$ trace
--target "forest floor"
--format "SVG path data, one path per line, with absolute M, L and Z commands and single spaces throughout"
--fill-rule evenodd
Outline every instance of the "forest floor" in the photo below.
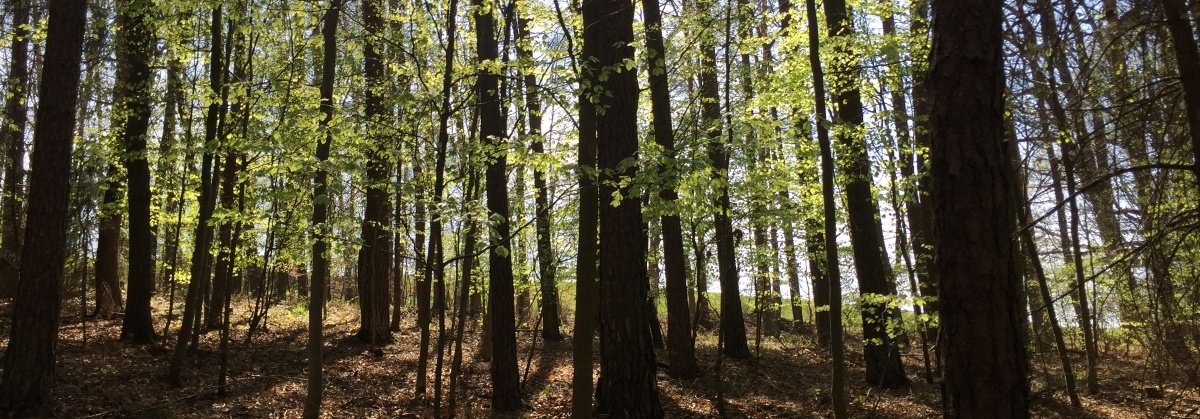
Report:
M 245 342 L 250 301 L 235 302 L 227 396 L 216 397 L 219 332 L 204 334 L 199 351 L 187 358 L 182 387 L 172 387 L 163 380 L 174 344 L 136 345 L 118 342 L 121 321 L 115 320 L 83 319 L 77 306 L 65 305 L 58 348 L 57 411 L 60 418 L 115 417 L 158 419 L 181 417 L 212 418 L 299 418 L 305 394 L 306 312 L 300 302 L 285 302 L 272 308 L 267 329 Z M 432 417 L 433 371 L 431 360 L 429 396 L 414 396 L 419 335 L 410 316 L 404 319 L 405 329 L 395 335 L 395 343 L 382 348 L 382 355 L 355 339 L 357 308 L 350 303 L 332 302 L 326 320 L 324 417 L 338 418 Z M 763 340 L 758 358 L 721 362 L 727 417 L 772 418 L 831 417 L 829 359 L 806 335 L 786 335 L 781 339 Z M 1034 377 L 1033 417 L 1116 418 L 1200 417 L 1200 394 L 1182 390 L 1180 381 L 1166 382 L 1162 399 L 1147 398 L 1145 387 L 1156 387 L 1138 350 L 1110 348 L 1100 364 L 1101 390 L 1096 396 L 1083 395 L 1083 411 L 1072 409 L 1062 391 L 1040 389 L 1045 381 Z M 865 386 L 860 345 L 847 338 L 848 396 L 852 418 L 923 418 L 940 416 L 938 386 L 924 382 L 919 350 L 905 356 L 906 367 L 913 384 L 908 389 L 881 391 Z M 571 349 L 569 341 L 545 345 L 540 339 L 533 345 L 534 330 L 519 330 L 519 361 L 527 409 L 513 417 L 566 418 L 570 413 Z M 673 380 L 660 368 L 658 378 L 661 400 L 668 418 L 716 417 L 715 335 L 701 333 L 696 347 L 704 375 L 696 380 Z M 470 330 L 464 345 L 465 381 L 458 405 L 459 417 L 488 417 L 488 366 L 474 358 L 479 336 Z M 163 329 L 167 303 L 155 300 L 156 331 Z M 0 345 L 7 345 L 9 321 L 2 322 Z M 0 318 L 8 319 L 12 310 L 7 303 L 0 305 Z M 1054 363 L 1038 357 L 1033 362 L 1038 369 Z

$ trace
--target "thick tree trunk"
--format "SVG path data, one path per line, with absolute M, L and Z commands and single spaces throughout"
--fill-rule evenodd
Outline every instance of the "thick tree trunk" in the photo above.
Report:
M 646 238 L 641 215 L 641 201 L 628 186 L 618 189 L 616 182 L 636 176 L 636 167 L 620 168 L 622 161 L 637 157 L 637 103 L 638 91 L 635 71 L 623 71 L 618 73 L 610 72 L 599 84 L 604 94 L 599 95 L 597 107 L 606 110 L 597 116 L 598 159 L 601 172 L 600 197 L 621 196 L 617 205 L 606 204 L 600 207 L 600 330 L 601 344 L 600 371 L 596 394 L 597 414 L 602 416 L 651 418 L 662 417 L 655 380 L 655 363 L 652 338 L 645 313 L 628 304 L 647 299 Z M 593 0 L 584 3 L 583 13 L 591 16 L 597 31 L 588 33 L 587 43 L 602 46 L 595 56 L 599 69 L 608 69 L 633 59 L 633 5 L 627 0 Z
M 932 102 L 930 120 L 932 142 L 930 167 L 935 201 L 935 264 L 940 280 L 940 353 L 943 360 L 943 413 L 944 417 L 999 418 L 1023 418 L 1029 416 L 1026 351 L 1022 338 L 1022 286 L 1015 264 L 1014 221 L 1010 170 L 1004 144 L 1004 79 L 1002 55 L 1002 2 L 995 0 L 935 0 L 931 72 L 928 80 Z M 981 382 L 989 383 L 987 391 L 978 389 Z
M 384 119 L 387 114 L 383 101 L 384 89 L 384 67 L 380 37 L 383 30 L 383 16 L 380 9 L 384 7 L 381 0 L 365 0 L 362 4 L 363 21 L 367 34 L 363 55 L 366 83 L 364 108 L 369 138 L 373 143 L 368 151 L 366 197 L 361 233 L 363 245 L 359 252 L 358 267 L 358 283 L 359 305 L 361 310 L 360 327 L 357 336 L 360 340 L 379 345 L 390 342 L 388 295 L 391 242 L 391 233 L 388 229 L 390 208 L 389 195 L 386 185 L 392 165 L 388 162 L 385 154 L 388 147 L 385 131 L 388 123 Z
M 120 31 L 117 36 L 118 70 L 118 81 L 116 96 L 122 100 L 116 103 L 116 113 L 121 122 L 118 131 L 125 146 L 124 164 L 128 173 L 127 198 L 129 237 L 128 293 L 121 337 L 137 343 L 149 343 L 156 340 L 151 315 L 151 299 L 153 290 L 156 244 L 151 219 L 150 171 L 147 153 L 147 140 L 151 112 L 150 93 L 153 77 L 150 62 L 156 36 L 152 14 L 155 6 L 148 0 L 120 0 L 118 4 L 117 25 Z
M 36 124 L 34 132 L 28 218 L 21 258 L 17 295 L 14 305 L 10 338 L 3 362 L 4 367 L 0 387 L 0 408 L 17 416 L 53 416 L 55 373 L 55 350 L 59 324 L 61 284 L 65 262 L 70 188 L 71 153 L 74 131 L 86 10 L 86 1 L 50 0 L 45 54 L 36 120 L 56 122 Z

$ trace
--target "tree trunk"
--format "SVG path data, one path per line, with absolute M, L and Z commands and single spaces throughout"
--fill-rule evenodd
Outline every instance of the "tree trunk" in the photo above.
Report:
M 361 309 L 360 326 L 357 337 L 375 346 L 390 342 L 392 338 L 389 328 L 388 292 L 391 243 L 391 234 L 388 230 L 390 208 L 389 195 L 386 184 L 391 166 L 385 154 L 389 146 L 385 132 L 388 121 L 384 120 L 387 115 L 384 103 L 384 67 L 380 37 L 382 33 L 384 20 L 380 9 L 384 7 L 381 0 L 367 0 L 362 3 L 363 21 L 367 34 L 363 55 L 366 81 L 364 110 L 367 123 L 369 139 L 373 143 L 368 150 L 366 199 L 361 230 L 362 247 L 359 252 L 358 271 L 359 304 Z
M 648 49 L 646 66 L 650 82 L 654 140 L 663 150 L 662 161 L 664 166 L 659 170 L 662 186 L 659 195 L 668 211 L 660 218 L 663 247 L 668 318 L 667 339 L 669 370 L 671 376 L 683 379 L 693 379 L 700 375 L 694 352 L 694 342 L 691 337 L 691 324 L 687 299 L 686 258 L 684 251 L 681 222 L 675 202 L 678 198 L 675 188 L 678 183 L 677 152 L 671 118 L 670 92 L 667 77 L 666 54 L 662 31 L 662 20 L 658 0 L 641 0 L 645 18 L 646 40 Z
M 545 162 L 534 162 L 534 186 L 536 191 L 535 206 L 535 222 L 541 304 L 542 338 L 547 341 L 562 341 L 563 336 L 559 329 L 560 321 L 560 313 L 556 274 L 557 268 L 557 260 L 553 252 L 551 232 L 552 208 L 550 202 Z M 537 76 L 526 68 L 523 78 L 528 119 L 528 135 L 530 139 L 530 150 L 537 156 L 544 155 L 544 139 L 542 135 L 542 109 Z M 517 21 L 517 47 L 518 60 L 524 63 L 532 63 L 532 47 L 529 35 L 530 19 L 523 17 Z
M 1183 87 L 1186 112 L 1192 149 L 1195 160 L 1195 174 L 1200 184 L 1200 55 L 1194 35 L 1194 30 L 1185 0 L 1161 0 L 1166 15 L 1167 25 L 1171 36 L 1177 67 L 1180 77 L 1180 82 Z
M 718 264 L 718 274 L 721 291 L 720 332 L 723 338 L 723 354 L 735 358 L 747 358 L 751 356 L 746 336 L 738 279 L 732 223 L 730 219 L 730 205 L 728 192 L 729 144 L 722 143 L 721 136 L 722 131 L 716 59 L 716 40 L 712 31 L 704 31 L 700 43 L 702 56 L 699 80 L 699 90 L 702 100 L 701 119 L 706 129 L 708 156 L 712 163 L 714 180 L 717 189 L 714 193 L 714 222 Z M 711 15 L 713 5 L 712 0 L 697 1 L 698 12 L 705 16 Z M 713 28 L 715 21 L 707 16 L 704 26 Z
M 595 338 L 596 316 L 598 312 L 598 242 L 599 190 L 595 172 L 597 165 L 597 112 L 587 88 L 597 82 L 596 70 L 589 58 L 596 56 L 601 47 L 594 41 L 588 41 L 594 34 L 597 15 L 583 14 L 584 39 L 580 72 L 579 117 L 578 165 L 579 193 L 579 240 L 576 263 L 576 307 L 574 320 L 572 362 L 573 371 L 572 386 L 572 417 L 577 419 L 592 418 L 593 379 L 594 375 L 593 347 Z
M 121 181 L 117 178 L 120 168 L 110 163 L 107 170 L 99 222 L 95 266 L 95 292 L 96 302 L 94 315 L 100 318 L 111 318 L 124 305 L 120 280 L 120 243 L 121 227 L 123 218 L 119 210 L 121 190 Z
M 328 189 L 327 171 L 319 164 L 314 179 L 312 224 L 315 238 L 312 250 L 313 272 L 311 277 L 308 307 L 307 391 L 304 403 L 303 418 L 316 419 L 320 416 L 323 392 L 323 316 L 326 288 L 329 276 L 328 244 L 331 227 L 326 224 L 330 199 Z M 324 117 L 319 122 L 318 132 L 321 136 L 318 140 L 315 154 L 318 161 L 324 163 L 329 159 L 330 147 L 333 137 L 333 132 L 329 125 L 334 112 L 333 95 L 337 54 L 337 27 L 343 0 L 331 0 L 324 14 L 323 39 L 323 54 L 320 90 L 320 110 Z
M 889 286 L 891 279 L 891 268 L 886 256 L 881 234 L 877 226 L 879 211 L 872 187 L 872 179 L 866 141 L 857 131 L 863 123 L 863 110 L 859 88 L 859 72 L 856 68 L 857 60 L 850 58 L 853 52 L 844 47 L 835 49 L 836 59 L 832 61 L 832 70 L 837 76 L 832 79 L 832 97 L 837 119 L 843 125 L 835 133 L 843 151 L 838 157 L 839 170 L 843 172 L 846 208 L 856 273 L 861 294 L 860 307 L 863 324 L 864 351 L 867 384 L 883 388 L 899 388 L 909 385 L 900 357 L 898 340 L 887 327 L 894 309 L 889 309 L 890 303 L 895 296 Z M 824 0 L 829 37 L 853 37 L 849 13 L 844 0 Z
M 507 156 L 504 147 L 507 124 L 499 93 L 500 74 L 484 71 L 478 78 L 476 89 L 480 111 L 480 139 L 487 145 L 492 157 L 486 171 L 486 184 L 487 206 L 493 224 L 490 231 L 489 270 L 489 309 L 491 316 L 492 361 L 490 371 L 492 386 L 492 409 L 497 412 L 511 412 L 520 408 L 519 375 L 517 364 L 517 353 L 512 261 L 511 256 L 512 244 L 509 221 L 510 217 L 507 182 Z M 476 13 L 477 47 L 479 63 L 495 61 L 500 57 L 495 36 L 495 11 L 479 8 Z M 473 0 L 476 6 L 482 5 L 482 0 Z
M 12 16 L 12 40 L 3 115 L 0 119 L 0 143 L 5 150 L 3 194 L 0 198 L 0 298 L 13 298 L 16 293 L 21 244 L 21 233 L 24 197 L 24 176 L 25 136 L 27 120 L 28 78 L 28 61 L 30 30 L 29 24 L 32 0 L 14 0 L 9 3 Z
M 1001 418 L 1021 418 L 1029 416 L 1026 351 L 1022 338 L 1021 283 L 1015 264 L 1014 220 L 1010 169 L 1004 145 L 1004 77 L 1002 55 L 1002 2 L 995 0 L 935 0 L 931 73 L 928 79 L 932 104 L 930 116 L 931 136 L 931 173 L 935 203 L 935 265 L 940 281 L 940 352 L 944 364 L 942 409 L 944 417 Z M 989 383 L 987 392 L 978 390 L 980 382 Z
M 840 267 L 838 256 L 836 216 L 836 203 L 834 193 L 834 165 L 831 142 L 828 135 L 827 124 L 826 96 L 824 82 L 824 76 L 819 49 L 819 33 L 816 8 L 816 0 L 806 0 L 806 16 L 809 22 L 809 50 L 810 66 L 813 77 L 815 112 L 814 122 L 817 128 L 817 137 L 820 155 L 823 212 L 822 223 L 822 232 L 824 252 L 825 283 L 828 288 L 828 299 L 829 339 L 833 366 L 831 389 L 831 395 L 835 418 L 844 419 L 848 417 L 845 389 L 845 376 Z M 810 232 L 808 236 L 813 239 L 814 234 Z M 812 249 L 813 241 L 808 245 Z
M 180 385 L 183 362 L 187 352 L 188 341 L 195 335 L 196 326 L 195 321 L 199 317 L 203 299 L 202 284 L 209 276 L 209 265 L 212 230 L 208 225 L 212 217 L 215 204 L 215 194 L 213 182 L 214 152 L 210 146 L 218 136 L 220 114 L 223 101 L 213 101 L 208 107 L 205 122 L 204 156 L 202 160 L 198 216 L 195 232 L 190 274 L 191 278 L 185 296 L 183 316 L 168 374 L 168 381 L 176 386 Z M 213 95 L 221 91 L 223 75 L 223 54 L 222 8 L 219 4 L 213 11 L 210 29 L 209 87 Z
M 600 374 L 596 395 L 597 414 L 602 416 L 652 418 L 663 417 L 655 381 L 655 363 L 652 338 L 645 313 L 629 307 L 629 302 L 646 301 L 648 290 L 646 263 L 646 232 L 642 229 L 641 200 L 626 186 L 618 189 L 616 183 L 636 176 L 636 167 L 620 167 L 623 160 L 637 158 L 637 103 L 638 91 L 635 71 L 607 72 L 607 78 L 601 78 L 597 107 L 606 111 L 597 116 L 598 159 L 601 176 L 600 197 L 620 197 L 618 204 L 600 205 L 600 319 L 599 328 L 601 340 Z M 588 32 L 585 42 L 603 47 L 595 54 L 597 67 L 605 71 L 633 59 L 633 6 L 620 0 L 593 0 L 583 4 L 583 13 L 590 16 L 596 27 L 594 32 Z
M 27 227 L 24 236 L 16 298 L 14 305 L 10 338 L 3 362 L 4 366 L 0 388 L 0 409 L 18 416 L 53 416 L 55 373 L 55 350 L 59 324 L 61 284 L 65 262 L 70 188 L 71 152 L 74 132 L 86 11 L 86 1 L 50 0 L 45 53 L 36 121 L 55 121 L 36 124 L 34 131 Z

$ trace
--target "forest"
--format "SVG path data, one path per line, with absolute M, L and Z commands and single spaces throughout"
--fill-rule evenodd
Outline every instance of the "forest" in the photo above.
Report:
M 1196 38 L 1200 1 L 1171 0 L 539 0 L 5 0 L 0 18 L 0 346 L 0 417 L 262 417 L 600 417 L 1069 418 L 1198 417 L 1200 406 L 1200 53 Z

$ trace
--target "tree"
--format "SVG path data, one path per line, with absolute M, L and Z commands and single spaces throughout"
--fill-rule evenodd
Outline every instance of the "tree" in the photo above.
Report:
M 152 74 L 149 60 L 155 46 L 154 3 L 148 0 L 119 0 L 117 6 L 118 46 L 118 81 L 114 96 L 122 99 L 117 105 L 116 114 L 121 123 L 118 131 L 125 146 L 124 162 L 128 179 L 129 260 L 128 292 L 121 336 L 136 343 L 149 343 L 156 340 L 151 313 L 151 300 L 153 289 L 156 243 L 151 222 L 151 199 L 149 162 L 147 156 L 147 139 L 149 128 Z
M 312 225 L 315 229 L 312 251 L 313 269 L 308 302 L 307 391 L 304 404 L 303 417 L 307 419 L 317 419 L 320 415 L 323 392 L 323 321 L 326 287 L 329 276 L 328 246 L 330 230 L 327 220 L 330 200 L 328 188 L 328 173 L 324 167 L 318 166 L 314 180 Z M 319 122 L 316 157 L 319 162 L 328 161 L 333 134 L 330 123 L 333 118 L 333 92 L 337 53 L 337 27 L 343 0 L 331 0 L 324 14 L 323 39 L 320 93 L 320 110 L 324 117 Z
M 698 377 L 699 369 L 694 354 L 694 342 L 691 337 L 691 327 L 687 297 L 687 283 L 685 269 L 687 262 L 683 247 L 682 227 L 675 201 L 679 198 L 674 186 L 678 183 L 678 163 L 671 117 L 670 93 L 667 81 L 666 53 L 662 33 L 662 21 L 658 0 L 643 0 L 642 5 L 645 16 L 646 40 L 649 49 L 646 66 L 650 82 L 655 143 L 663 148 L 660 174 L 663 183 L 659 196 L 666 207 L 660 221 L 661 225 L 667 290 L 669 371 L 672 376 L 685 379 Z
M 0 140 L 4 149 L 4 180 L 0 205 L 0 298 L 11 298 L 16 294 L 21 238 L 24 166 L 26 123 L 27 125 L 28 69 L 29 40 L 31 31 L 30 16 L 32 0 L 15 0 L 8 3 L 12 14 L 12 38 L 5 105 L 0 123 Z
M 53 390 L 55 383 L 55 353 L 59 322 L 61 285 L 66 255 L 70 184 L 71 152 L 79 86 L 86 8 L 86 1 L 49 0 L 46 42 L 36 121 L 56 121 L 36 124 L 34 131 L 28 214 L 21 259 L 11 333 L 3 363 L 4 367 L 0 382 L 0 409 L 21 416 L 53 416 Z
M 655 362 L 649 320 L 641 310 L 628 308 L 642 306 L 638 302 L 646 300 L 648 289 L 646 269 L 646 234 L 643 228 L 640 197 L 631 194 L 630 182 L 637 174 L 636 166 L 629 161 L 637 158 L 637 74 L 625 68 L 627 62 L 633 60 L 633 4 L 627 0 L 593 0 L 583 4 L 583 12 L 596 27 L 594 32 L 587 32 L 585 43 L 601 46 L 595 55 L 599 83 L 596 107 L 605 111 L 597 116 L 598 160 L 600 174 L 600 232 L 599 239 L 600 265 L 600 316 L 599 329 L 601 340 L 600 374 L 596 394 L 596 411 L 601 416 L 654 418 L 663 416 L 655 381 Z
M 829 35 L 842 42 L 835 49 L 837 58 L 830 61 L 830 71 L 836 76 L 832 78 L 832 101 L 839 125 L 834 132 L 842 148 L 837 162 L 844 179 L 845 201 L 856 274 L 861 295 L 859 303 L 863 323 L 864 355 L 866 366 L 866 380 L 869 385 L 884 388 L 897 388 L 909 385 L 899 353 L 900 346 L 888 324 L 894 313 L 890 301 L 895 296 L 892 271 L 884 247 L 877 202 L 872 190 L 871 163 L 867 153 L 866 139 L 859 131 L 864 121 L 858 73 L 847 42 L 853 34 L 849 14 L 844 0 L 824 0 Z
M 218 136 L 218 126 L 223 100 L 210 101 L 205 118 L 204 152 L 202 157 L 198 217 L 193 241 L 193 252 L 191 260 L 191 279 L 185 292 L 184 311 L 168 374 L 167 381 L 177 386 L 181 384 L 181 377 L 183 362 L 187 353 L 188 340 L 197 335 L 198 329 L 196 325 L 203 303 L 202 285 L 210 276 L 210 250 L 213 232 L 209 222 L 212 218 L 215 205 L 215 195 L 213 177 L 215 164 L 214 142 Z M 223 6 L 219 4 L 213 9 L 210 27 L 209 74 L 209 94 L 216 96 L 222 90 L 223 76 Z
M 95 308 L 94 315 L 101 318 L 111 318 L 123 304 L 120 276 L 120 242 L 122 219 L 120 208 L 121 182 L 119 178 L 119 167 L 110 163 L 107 168 L 106 180 L 102 197 L 101 215 L 99 220 L 95 267 Z
M 1196 176 L 1200 180 L 1200 72 L 1200 50 L 1198 50 L 1189 11 L 1185 1 L 1181 0 L 1160 0 L 1166 14 L 1167 24 L 1171 37 L 1180 79 L 1184 92 L 1186 117 L 1196 168 Z
M 552 247 L 551 224 L 553 209 L 550 202 L 545 161 L 534 162 L 535 214 L 536 246 L 541 300 L 542 338 L 547 341 L 562 341 L 563 337 L 559 329 L 560 318 L 559 299 L 556 278 L 557 264 Z M 544 145 L 545 141 L 542 135 L 542 107 L 537 76 L 528 69 L 523 69 L 523 80 L 528 118 L 528 134 L 530 138 L 530 150 L 536 155 L 545 155 Z M 523 67 L 532 64 L 532 46 L 529 34 L 531 19 L 522 16 L 518 21 L 516 29 L 518 34 L 517 49 L 518 57 Z
M 806 14 L 809 24 L 808 34 L 810 67 L 812 72 L 815 102 L 814 123 L 817 128 L 817 137 L 820 156 L 823 213 L 821 229 L 824 242 L 820 244 L 824 251 L 824 278 L 828 288 L 829 316 L 829 340 L 833 364 L 831 392 L 835 418 L 843 419 L 848 417 L 845 395 L 845 377 L 840 268 L 838 253 L 836 217 L 836 203 L 834 195 L 834 165 L 832 147 L 827 128 L 827 113 L 825 102 L 824 70 L 821 65 L 819 34 L 816 9 L 816 0 L 806 0 Z M 814 225 L 809 222 L 809 249 L 813 249 Z M 821 291 L 814 286 L 814 292 Z
M 576 262 L 576 302 L 573 335 L 572 368 L 572 417 L 578 419 L 592 417 L 593 377 L 593 351 L 596 321 L 594 313 L 598 313 L 598 247 L 599 187 L 596 176 L 597 160 L 597 112 L 592 90 L 598 83 L 596 66 L 592 59 L 601 48 L 593 39 L 597 37 L 596 15 L 584 12 L 582 19 L 583 42 L 580 62 L 572 61 L 578 78 L 579 128 L 577 171 L 579 187 L 578 229 L 579 235 Z M 559 19 L 569 42 L 571 38 L 560 13 Z
M 359 252 L 358 271 L 359 302 L 361 323 L 357 338 L 375 345 L 391 342 L 391 335 L 389 328 L 388 291 L 391 243 L 391 233 L 388 229 L 390 209 L 389 196 L 386 183 L 392 165 L 386 158 L 385 128 L 388 124 L 383 118 L 387 115 L 383 101 L 384 89 L 384 66 L 381 53 L 383 20 L 381 0 L 367 0 L 362 3 L 363 21 L 367 34 L 363 57 L 367 85 L 365 89 L 365 114 L 368 132 L 373 143 L 368 150 L 366 200 L 361 231 L 363 245 Z
M 1022 284 L 1015 266 L 1015 216 L 1011 202 L 1010 171 L 1004 145 L 1004 79 L 1002 53 L 1002 1 L 990 0 L 933 0 L 933 38 L 928 83 L 930 95 L 931 159 L 930 163 L 934 203 L 935 266 L 939 280 L 941 355 L 944 367 L 942 412 L 945 417 L 1028 417 L 1027 361 L 1021 329 Z M 989 383 L 987 391 L 982 391 L 977 383 Z
M 491 226 L 489 237 L 489 304 L 492 353 L 490 372 L 492 387 L 492 409 L 497 412 L 511 412 L 520 409 L 519 374 L 517 363 L 517 353 L 514 296 L 514 281 L 511 256 L 512 244 L 509 222 L 510 217 L 507 178 L 506 117 L 502 107 L 500 95 L 500 75 L 493 71 L 482 70 L 477 79 L 476 92 L 480 114 L 479 137 L 486 145 L 489 157 L 485 177 L 487 205 Z M 480 67 L 497 62 L 499 55 L 496 37 L 495 6 L 484 7 L 484 0 L 473 0 L 476 7 L 476 45 Z
M 712 30 L 716 23 L 707 15 L 711 13 L 712 1 L 706 0 L 697 4 L 698 12 L 705 16 L 700 42 L 702 56 L 699 88 L 702 101 L 701 118 L 705 126 L 708 145 L 708 156 L 711 161 L 716 190 L 713 203 L 718 265 L 718 276 L 721 290 L 720 331 L 723 342 L 723 354 L 735 358 L 747 358 L 751 355 L 746 337 L 738 277 L 728 189 L 729 153 L 730 144 L 722 143 L 721 136 L 722 129 L 717 74 L 715 35 Z

